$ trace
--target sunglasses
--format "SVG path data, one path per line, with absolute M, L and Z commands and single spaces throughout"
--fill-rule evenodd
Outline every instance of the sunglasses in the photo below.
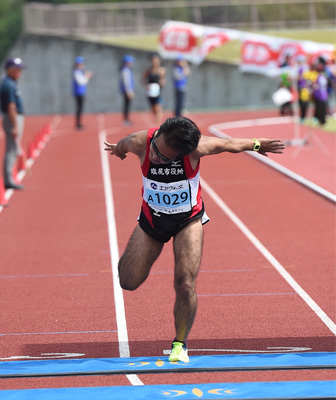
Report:
M 166 163 L 170 163 L 174 161 L 174 160 L 168 158 L 162 155 L 159 151 L 155 143 L 157 136 L 155 136 L 152 141 L 151 144 L 154 150 L 156 155 L 163 161 Z

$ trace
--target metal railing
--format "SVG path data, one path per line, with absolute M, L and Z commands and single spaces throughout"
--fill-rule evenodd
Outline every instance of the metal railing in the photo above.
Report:
M 24 29 L 25 33 L 66 35 L 95 34 L 103 35 L 116 34 L 146 33 L 157 32 L 167 20 L 181 21 L 205 25 L 235 29 L 256 30 L 294 28 L 311 28 L 329 26 L 335 26 L 336 20 L 336 4 L 334 0 L 215 0 L 195 1 L 172 1 L 124 3 L 67 4 L 54 5 L 39 3 L 27 3 L 24 8 Z

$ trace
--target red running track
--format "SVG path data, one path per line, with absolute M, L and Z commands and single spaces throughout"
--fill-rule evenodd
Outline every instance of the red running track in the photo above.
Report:
M 118 338 L 100 148 L 99 134 L 105 127 L 108 140 L 112 142 L 133 131 L 149 128 L 152 122 L 149 113 L 134 114 L 134 126 L 123 128 L 119 115 L 86 116 L 87 128 L 82 132 L 72 128 L 73 116 L 63 116 L 55 127 L 50 140 L 33 165 L 32 175 L 24 178 L 26 190 L 12 196 L 9 207 L 0 212 L 0 229 L 2 316 L 0 324 L 0 361 L 62 357 L 77 358 L 119 357 Z M 198 280 L 198 312 L 189 340 L 190 354 L 222 354 L 285 351 L 335 351 L 335 335 L 321 318 L 279 273 L 232 221 L 205 188 L 209 186 L 261 242 L 325 315 L 335 322 L 335 207 L 333 203 L 245 154 L 223 154 L 202 160 L 203 196 L 210 221 L 205 227 L 204 257 Z M 169 243 L 154 266 L 149 278 L 136 292 L 124 292 L 130 356 L 164 356 L 163 351 L 169 349 L 174 334 L 172 309 L 174 301 L 171 246 Z M 121 254 L 134 227 L 140 208 L 141 174 L 137 159 L 131 155 L 124 161 L 110 158 L 109 163 L 113 193 L 118 245 Z M 145 384 L 175 383 L 304 380 L 334 380 L 334 372 L 326 370 L 307 371 L 276 371 L 142 375 L 138 378 Z M 1 380 L 1 389 L 84 386 L 129 385 L 129 380 L 124 376 L 85 377 Z M 271 112 L 198 114 L 191 115 L 206 135 L 209 125 L 227 121 L 276 116 Z M 251 137 L 250 130 L 240 129 L 237 135 Z M 282 129 L 277 132 L 282 139 Z

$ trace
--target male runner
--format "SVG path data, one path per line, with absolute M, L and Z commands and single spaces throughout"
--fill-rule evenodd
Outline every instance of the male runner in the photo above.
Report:
M 267 152 L 282 153 L 284 146 L 283 141 L 270 139 L 220 138 L 203 136 L 194 122 L 185 117 L 174 117 L 166 120 L 160 127 L 137 132 L 123 138 L 116 144 L 105 143 L 107 151 L 123 160 L 129 151 L 139 157 L 143 176 L 143 199 L 139 221 L 118 264 L 120 286 L 126 290 L 135 290 L 145 281 L 154 262 L 161 252 L 165 242 L 173 238 L 173 245 L 175 261 L 174 278 L 174 285 L 176 296 L 174 311 L 176 336 L 173 342 L 169 361 L 189 361 L 186 342 L 196 314 L 197 302 L 195 288 L 197 275 L 201 260 L 203 240 L 203 225 L 210 219 L 205 214 L 200 185 L 200 157 L 221 153 L 226 151 L 234 153 L 250 150 L 256 151 L 266 156 Z

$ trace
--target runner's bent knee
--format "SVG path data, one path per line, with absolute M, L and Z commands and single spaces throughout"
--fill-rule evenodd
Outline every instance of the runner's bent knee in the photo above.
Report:
M 147 277 L 151 268 L 152 264 L 146 260 L 142 259 L 140 255 L 134 259 L 133 257 L 128 257 L 126 251 L 120 260 L 118 265 L 119 277 L 120 286 L 126 290 L 134 290 L 138 288 L 144 281 Z
M 118 266 L 119 276 L 119 282 L 122 289 L 131 291 L 137 289 L 142 282 L 142 280 L 136 279 L 135 275 L 129 272 L 130 271 L 138 266 L 134 265 L 132 266 L 128 264 L 127 268 L 123 268 L 124 260 L 123 262 L 124 257 L 122 257 L 119 262 Z
M 125 251 L 118 264 L 119 278 L 121 287 L 126 290 L 136 290 L 146 279 L 154 262 L 157 258 L 162 250 L 163 244 L 152 239 L 137 226 L 130 239 Z

